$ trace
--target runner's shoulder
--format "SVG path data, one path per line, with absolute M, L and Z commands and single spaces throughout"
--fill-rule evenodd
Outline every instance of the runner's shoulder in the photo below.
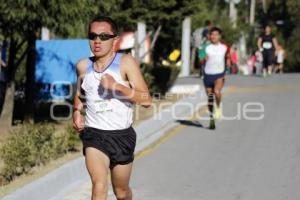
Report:
M 206 51 L 211 48 L 215 48 L 214 47 L 213 43 L 209 43 L 211 42 L 207 43 L 203 46 L 203 50 Z
M 136 62 L 136 59 L 130 54 L 122 53 L 122 56 L 121 61 L 126 63 L 127 62 Z
M 85 59 L 81 59 L 77 62 L 76 67 L 78 73 L 81 74 L 85 73 L 88 63 L 88 62 L 90 58 L 83 58 Z
M 229 43 L 228 45 L 227 43 L 222 41 L 221 43 L 220 41 L 220 45 L 227 51 L 231 50 L 230 49 Z
M 122 55 L 120 64 L 123 69 L 126 68 L 124 69 L 128 68 L 131 69 L 135 67 L 135 66 L 139 66 L 139 62 L 130 54 L 127 54 L 123 53 Z

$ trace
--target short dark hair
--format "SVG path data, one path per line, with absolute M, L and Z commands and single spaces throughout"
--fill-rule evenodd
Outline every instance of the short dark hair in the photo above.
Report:
M 204 25 L 207 26 L 211 25 L 211 21 L 209 20 L 205 20 Z
M 94 18 L 89 22 L 88 28 L 88 32 L 90 32 L 91 24 L 95 22 L 107 22 L 109 25 L 110 23 L 111 29 L 114 35 L 118 35 L 119 33 L 118 27 L 115 21 L 111 18 L 107 16 L 98 16 Z
M 216 27 L 212 27 L 210 30 L 210 34 L 213 32 L 217 31 L 220 35 L 222 34 L 222 30 L 220 28 Z
M 263 27 L 264 31 L 267 27 L 271 28 L 273 27 L 269 24 L 265 24 Z

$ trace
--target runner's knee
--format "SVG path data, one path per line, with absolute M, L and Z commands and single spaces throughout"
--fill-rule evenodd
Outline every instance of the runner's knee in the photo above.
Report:
M 221 97 L 221 90 L 217 89 L 216 88 L 214 92 L 215 94 L 215 95 L 219 97 L 220 95 Z
M 131 189 L 128 187 L 115 187 L 114 190 L 117 200 L 125 200 L 129 198 L 127 197 L 129 197 L 131 193 Z
M 209 100 L 214 99 L 214 93 L 212 92 L 211 92 L 207 93 L 207 95 Z
M 97 196 L 101 196 L 106 195 L 108 188 L 107 183 L 102 181 L 92 181 L 93 189 L 93 195 Z

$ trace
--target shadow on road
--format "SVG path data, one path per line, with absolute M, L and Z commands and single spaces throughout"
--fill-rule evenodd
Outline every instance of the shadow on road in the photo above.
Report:
M 190 126 L 194 126 L 202 128 L 205 128 L 201 123 L 197 121 L 185 120 L 176 120 L 176 122 L 181 123 L 179 124 Z

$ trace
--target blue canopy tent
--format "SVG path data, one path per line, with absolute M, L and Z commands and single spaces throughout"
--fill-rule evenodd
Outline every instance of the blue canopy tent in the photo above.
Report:
M 36 90 L 35 97 L 36 106 L 35 119 L 38 120 L 49 120 L 49 119 L 57 121 L 59 120 L 70 119 L 72 111 L 72 101 L 75 90 L 77 80 L 76 73 L 76 63 L 81 59 L 91 56 L 88 40 L 85 40 L 51 40 L 47 41 L 41 40 L 36 41 L 36 55 L 35 78 L 35 86 Z
M 47 100 L 49 101 L 59 99 L 70 99 L 72 98 L 76 83 L 76 64 L 80 59 L 88 57 L 91 55 L 88 40 L 80 39 L 82 40 L 50 40 L 46 41 L 40 40 L 36 41 L 36 50 L 37 54 L 35 76 L 36 85 L 37 87 L 36 100 Z

